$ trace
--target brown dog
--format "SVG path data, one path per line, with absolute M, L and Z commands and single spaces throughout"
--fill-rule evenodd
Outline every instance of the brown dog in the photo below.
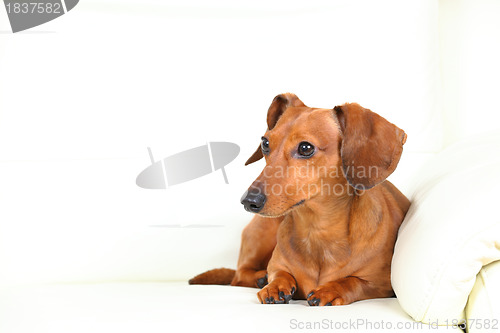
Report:
M 384 180 L 396 169 L 407 136 L 403 131 L 380 116 L 356 104 L 346 104 L 330 109 L 308 108 L 294 94 L 281 94 L 274 99 L 269 109 L 267 119 L 268 129 L 262 139 L 262 144 L 246 163 L 252 163 L 265 156 L 266 167 L 244 195 L 242 203 L 248 211 L 258 213 L 244 230 L 237 270 L 219 269 L 204 273 L 189 281 L 193 284 L 228 284 L 255 287 L 266 285 L 266 271 L 270 283 L 257 293 L 261 303 L 287 303 L 291 299 L 307 299 L 310 305 L 341 305 L 368 298 L 389 297 L 394 295 L 390 281 L 391 260 L 398 229 L 410 205 L 408 199 L 389 182 Z

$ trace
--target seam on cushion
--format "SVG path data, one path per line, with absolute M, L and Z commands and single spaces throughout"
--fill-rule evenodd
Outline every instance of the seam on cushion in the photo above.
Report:
M 496 305 L 495 299 L 491 297 L 490 290 L 490 280 L 488 276 L 487 270 L 483 267 L 480 272 L 481 277 L 483 282 L 485 294 L 486 294 L 486 298 L 488 302 L 490 309 L 491 316 L 498 312 L 496 311 L 498 308 Z
M 444 273 L 450 265 L 450 260 L 448 259 L 446 260 L 442 260 L 440 265 L 437 266 L 438 268 L 432 278 L 431 282 L 431 286 L 426 293 L 417 312 L 418 321 L 422 321 L 426 317 L 429 310 L 430 305 L 434 299 L 436 295 L 436 291 L 439 289 L 437 285 L 440 284 L 442 277 Z M 472 241 L 476 241 L 477 237 L 482 234 L 486 231 L 490 229 L 498 228 L 499 227 L 495 224 L 488 226 L 474 234 L 474 236 L 470 238 L 454 251 L 450 247 L 447 258 L 449 258 L 451 253 L 455 257 L 457 253 L 462 253 L 465 247 L 466 248 Z M 492 262 L 500 259 L 500 257 L 496 259 L 491 261 Z M 432 283 L 435 281 L 439 281 L 439 283 Z M 469 295 L 472 289 L 472 287 L 469 291 Z M 475 276 L 480 272 L 478 271 Z M 457 244 L 459 241 L 457 239 Z

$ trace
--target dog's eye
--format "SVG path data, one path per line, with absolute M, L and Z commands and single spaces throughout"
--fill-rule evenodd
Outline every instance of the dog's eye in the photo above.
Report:
M 307 142 L 303 141 L 305 142 L 301 142 L 298 147 L 298 154 L 303 157 L 311 157 L 314 153 L 315 152 L 315 148 L 311 143 Z
M 269 140 L 267 138 L 263 137 L 262 136 L 261 148 L 264 155 L 265 155 L 269 154 L 270 150 L 269 145 Z

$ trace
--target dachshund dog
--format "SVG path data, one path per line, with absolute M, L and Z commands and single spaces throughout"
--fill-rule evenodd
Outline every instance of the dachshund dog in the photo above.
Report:
M 330 109 L 308 107 L 294 94 L 286 93 L 275 97 L 268 111 L 267 120 L 268 128 L 257 151 L 247 160 L 246 165 L 265 157 L 266 166 L 244 195 L 241 201 L 246 210 L 257 214 L 243 232 L 237 270 L 217 269 L 206 272 L 190 280 L 190 284 L 227 284 L 262 288 L 257 294 L 259 302 L 269 304 L 282 304 L 294 299 L 307 299 L 309 305 L 316 306 L 349 304 L 358 300 L 394 296 L 390 281 L 392 257 L 398 230 L 410 205 L 409 200 L 386 179 L 395 169 L 401 156 L 406 137 L 405 132 L 375 113 L 352 102 Z

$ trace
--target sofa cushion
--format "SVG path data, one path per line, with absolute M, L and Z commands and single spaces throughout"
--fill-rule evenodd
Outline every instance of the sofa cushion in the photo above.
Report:
M 411 199 L 412 204 L 400 230 L 394 253 L 392 271 L 392 284 L 402 307 L 417 321 L 430 322 L 438 320 L 442 322 L 463 319 L 467 298 L 472 289 L 477 274 L 483 266 L 500 259 L 500 218 L 497 211 L 498 203 L 497 191 L 500 185 L 500 155 L 500 132 L 490 134 L 456 143 L 429 161 L 420 172 L 415 175 L 415 192 Z
M 430 326 L 414 322 L 400 307 L 396 299 L 376 299 L 357 302 L 347 306 L 331 307 L 311 307 L 304 301 L 293 301 L 289 304 L 279 305 L 259 305 L 256 295 L 257 289 L 225 286 L 190 286 L 185 282 L 171 283 L 118 283 L 50 285 L 20 288 L 0 291 L 0 331 L 11 333 L 101 333 L 118 332 L 122 333 L 209 332 L 312 332 L 317 330 L 307 328 L 321 326 L 325 331 L 338 332 L 381 332 L 388 331 L 429 332 Z M 436 326 L 432 331 L 441 331 Z

